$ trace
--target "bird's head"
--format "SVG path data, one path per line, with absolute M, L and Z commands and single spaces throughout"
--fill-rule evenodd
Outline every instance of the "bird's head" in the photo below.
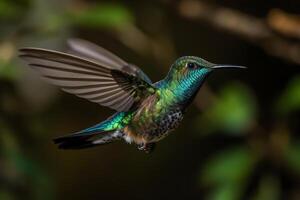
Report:
M 213 71 L 218 70 L 216 69 L 233 68 L 247 68 L 243 66 L 227 65 L 225 65 L 215 64 L 207 61 L 199 57 L 191 56 L 186 56 L 178 59 L 173 64 L 169 73 L 170 78 L 180 80 L 186 80 L 192 81 L 196 80 L 203 79 Z
M 173 88 L 174 92 L 179 96 L 185 99 L 191 99 L 196 93 L 209 74 L 214 71 L 219 69 L 228 68 L 246 68 L 242 66 L 228 65 L 221 65 L 212 63 L 205 60 L 199 57 L 191 56 L 186 56 L 178 59 L 174 62 L 166 78 L 168 84 L 170 88 Z

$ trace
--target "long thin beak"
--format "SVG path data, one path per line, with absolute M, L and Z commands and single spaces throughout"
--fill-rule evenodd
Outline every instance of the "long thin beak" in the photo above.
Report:
M 241 69 L 245 69 L 248 67 L 242 66 L 228 65 L 216 65 L 211 68 L 215 69 L 228 68 L 236 68 Z

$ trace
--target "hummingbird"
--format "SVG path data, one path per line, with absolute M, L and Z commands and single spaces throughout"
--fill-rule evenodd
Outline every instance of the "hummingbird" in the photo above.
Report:
M 93 126 L 77 132 L 64 136 L 56 138 L 52 141 L 61 149 L 82 149 L 110 143 L 117 140 L 124 139 L 128 144 L 132 143 L 136 145 L 138 149 L 148 153 L 152 152 L 157 142 L 167 136 L 171 130 L 176 129 L 182 120 L 185 112 L 187 108 L 191 103 L 207 77 L 215 70 L 226 68 L 246 68 L 242 66 L 226 65 L 214 64 L 196 56 L 186 56 L 178 58 L 172 65 L 168 73 L 165 78 L 157 82 L 153 83 L 147 75 L 138 67 L 125 61 L 107 50 L 97 45 L 82 39 L 70 39 L 68 42 L 70 52 L 66 53 L 57 51 L 38 48 L 23 48 L 19 50 L 20 58 L 24 59 L 29 66 L 39 72 L 45 80 L 59 87 L 64 91 L 104 106 L 108 107 L 117 111 L 117 112 L 107 119 Z

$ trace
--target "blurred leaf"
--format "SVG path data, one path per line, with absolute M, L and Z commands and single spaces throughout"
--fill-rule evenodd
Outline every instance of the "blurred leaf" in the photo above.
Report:
M 85 26 L 94 27 L 99 28 L 97 27 L 110 28 L 120 28 L 127 25 L 127 24 L 132 23 L 133 19 L 133 17 L 130 12 L 127 8 L 121 5 L 115 4 L 102 4 L 100 5 L 96 5 L 83 10 L 71 12 L 71 20 L 81 25 Z
M 66 29 L 68 25 L 67 21 L 65 20 L 65 16 L 61 14 L 53 13 L 55 14 L 51 13 L 47 15 L 46 14 L 43 24 L 39 25 L 41 26 L 40 29 L 41 33 L 48 34 L 53 34 L 57 33 L 63 29 Z
M 300 76 L 297 76 L 289 82 L 289 83 L 279 99 L 276 103 L 276 109 L 279 114 L 288 114 L 293 111 L 298 110 L 300 109 Z
M 18 76 L 18 71 L 17 67 L 13 62 L 14 55 L 16 50 L 15 44 L 11 41 L 5 41 L 1 43 L 0 44 L 0 79 L 4 79 L 13 80 Z
M 233 84 L 223 88 L 215 104 L 210 107 L 197 121 L 198 127 L 206 133 L 209 133 L 220 130 L 229 133 L 239 134 L 246 130 L 252 123 L 256 115 L 256 108 L 254 99 L 251 93 L 246 86 L 243 86 L 239 84 Z
M 228 184 L 226 185 L 222 185 L 219 187 L 218 187 L 211 192 L 207 199 L 210 200 L 238 200 L 240 195 L 241 194 L 239 185 L 232 184 Z
M 0 192 L 0 199 L 3 200 L 13 200 L 16 198 L 12 198 L 14 197 L 7 191 L 1 189 Z
M 13 132 L 5 122 L 0 118 L 0 135 L 1 141 L 0 139 L 1 145 L 0 144 L 1 149 L 1 153 L 6 153 L 8 149 L 16 149 L 18 148 L 15 140 L 13 136 L 14 136 L 14 134 Z
M 227 150 L 222 152 L 217 156 L 216 156 L 209 161 L 207 163 L 202 171 L 201 175 L 201 181 L 207 185 L 222 184 L 242 184 L 250 174 L 257 160 L 257 156 L 250 151 L 244 147 L 238 147 L 238 148 Z
M 263 177 L 259 185 L 259 187 L 257 191 L 257 193 L 254 197 L 253 200 L 278 200 L 280 196 L 280 187 L 279 180 L 276 178 L 272 176 L 265 176 L 267 177 Z
M 0 0 L 0 17 L 3 18 L 13 17 L 17 15 L 18 15 L 19 11 L 19 7 L 15 4 L 14 3 L 13 1 L 9 0 Z
M 14 80 L 19 76 L 19 72 L 16 65 L 15 65 L 11 63 L 7 63 L 1 62 L 1 59 L 0 61 L 0 79 L 13 80 Z
M 300 142 L 296 142 L 287 146 L 287 148 L 284 155 L 288 166 L 293 170 L 299 174 L 300 174 Z
M 34 184 L 32 188 L 34 189 L 34 194 L 35 198 L 33 199 L 38 199 L 48 200 L 55 199 L 54 196 L 53 185 L 51 177 L 49 177 L 43 170 L 43 173 L 38 176 L 34 179 Z
M 27 128 L 29 131 L 32 137 L 36 138 L 37 139 L 42 139 L 46 137 L 49 138 L 49 133 L 51 133 L 51 131 L 47 129 L 44 128 L 46 127 L 50 127 L 52 126 L 51 121 L 52 120 L 50 115 L 49 115 L 46 117 L 43 116 L 45 115 L 37 115 L 35 116 L 31 116 L 31 119 L 27 121 Z
M 37 197 L 33 199 L 51 199 L 52 189 L 51 184 L 51 180 L 41 167 L 38 162 L 28 156 L 21 150 L 15 137 L 12 130 L 6 125 L 5 125 L 3 121 L 0 121 L 0 131 L 1 133 L 0 138 L 1 150 L 4 162 L 3 161 L 2 171 L 8 180 L 17 182 L 29 180 L 29 184 L 24 185 L 32 190 L 32 195 Z

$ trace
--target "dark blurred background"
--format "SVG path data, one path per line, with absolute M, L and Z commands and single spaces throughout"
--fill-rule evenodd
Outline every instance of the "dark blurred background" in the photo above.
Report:
M 0 0 L 0 200 L 31 199 L 132 199 L 187 199 L 236 200 L 240 199 L 259 200 L 300 199 L 300 140 L 299 136 L 300 82 L 300 0 L 275 0 L 271 1 L 251 0 L 205 0 L 201 1 L 191 0 L 172 1 L 168 0 L 146 1 L 137 0 L 115 1 L 53 0 Z M 155 82 L 163 78 L 174 60 L 179 56 L 188 55 L 199 56 L 216 63 L 243 65 L 247 66 L 248 70 L 229 70 L 219 71 L 212 75 L 200 91 L 187 113 L 183 122 L 179 128 L 159 143 L 155 151 L 149 155 L 136 150 L 135 146 L 119 142 L 95 148 L 76 151 L 59 151 L 52 142 L 52 138 L 77 131 L 100 122 L 115 112 L 114 111 L 65 93 L 43 81 L 17 57 L 19 47 L 30 46 L 62 50 L 66 48 L 66 39 L 76 37 L 92 41 L 115 53 L 125 60 L 141 67 Z

